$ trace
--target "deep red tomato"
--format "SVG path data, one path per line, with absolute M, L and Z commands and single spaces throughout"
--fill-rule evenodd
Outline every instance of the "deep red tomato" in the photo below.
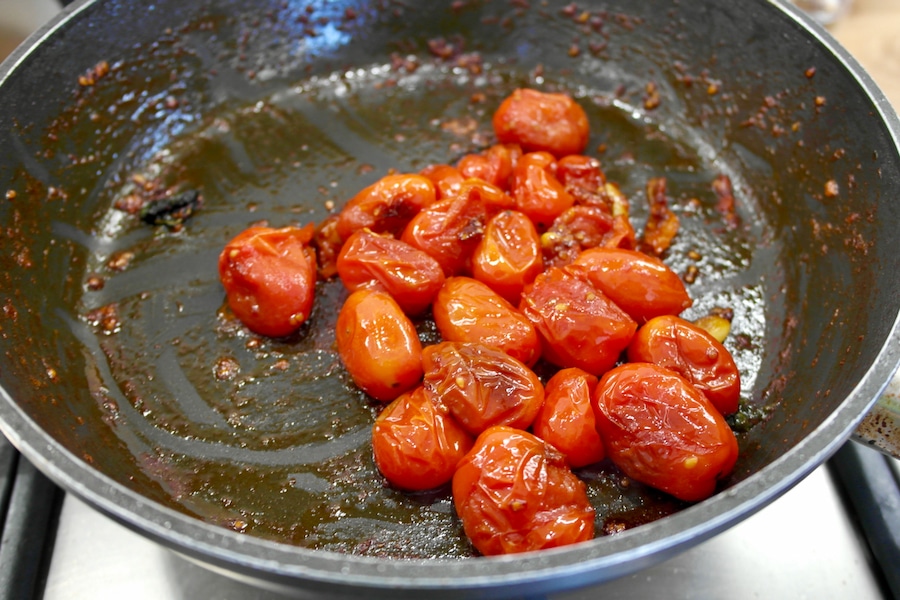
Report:
M 457 165 L 461 173 L 468 178 L 477 178 L 488 182 L 504 190 L 509 190 L 509 181 L 516 163 L 522 154 L 521 148 L 515 144 L 495 144 L 480 154 L 468 154 L 461 159 Z
M 336 342 L 339 355 L 345 367 L 358 387 L 378 401 L 390 401 L 419 384 L 422 376 L 422 348 L 414 326 L 390 295 L 383 291 L 362 289 L 351 294 L 340 309 L 336 326 Z
M 596 206 L 576 205 L 565 211 L 555 219 L 546 233 L 541 237 L 544 260 L 547 266 L 564 266 L 572 263 L 584 250 L 604 245 L 615 236 L 614 225 L 616 220 L 606 209 Z
M 562 455 L 555 448 L 529 433 L 506 427 L 492 427 L 479 436 L 473 448 L 460 463 L 452 479 L 452 492 L 456 511 L 462 522 L 466 534 L 477 550 L 484 555 L 500 555 L 557 547 L 594 539 L 594 510 L 588 499 L 584 483 L 570 471 Z
M 494 425 L 504 425 L 524 429 L 530 426 L 543 401 L 544 395 L 543 385 L 533 371 L 520 361 L 497 349 L 478 343 L 441 342 L 423 349 L 424 386 L 431 399 L 440 410 L 446 408 L 467 431 L 475 435 Z
M 701 393 L 682 377 L 669 369 L 648 363 L 628 363 L 610 371 L 601 378 L 592 399 L 599 432 L 604 441 L 608 456 L 628 476 L 686 501 L 699 501 L 711 495 L 720 479 L 730 473 L 738 457 L 738 446 L 735 436 L 721 415 Z
M 590 132 L 590 125 L 586 114 L 582 107 L 566 94 L 546 93 L 531 89 L 517 89 L 501 103 L 494 115 L 492 121 L 495 133 L 500 143 L 512 143 L 519 144 L 525 152 L 546 151 L 558 157 L 582 153 L 587 145 Z
M 219 256 L 218 269 L 221 281 L 224 287 L 229 308 L 250 330 L 261 335 L 277 337 L 292 334 L 309 318 L 313 306 L 317 273 L 315 253 L 309 245 L 314 233 L 314 226 L 308 225 L 302 228 L 292 227 L 277 229 L 266 227 L 251 227 L 239 234 L 227 244 Z
M 635 362 L 650 362 L 670 369 L 680 374 L 705 395 L 721 414 L 728 415 L 738 410 L 740 395 L 740 374 L 731 354 L 723 345 L 705 330 L 677 316 L 660 316 L 649 321 L 639 329 L 627 350 L 629 360 Z
M 436 199 L 435 187 L 431 180 L 419 174 L 399 174 L 385 176 L 373 184 L 363 189 L 347 202 L 339 215 L 337 230 L 342 240 L 346 240 L 355 231 L 367 228 L 377 233 L 390 233 L 398 236 L 410 220 L 424 208 L 434 203 Z
M 434 321 L 444 340 L 458 342 L 476 342 L 499 349 L 527 365 L 531 366 L 539 359 L 541 347 L 539 339 L 531 322 L 515 307 L 483 283 L 469 277 L 460 276 L 447 279 L 437 295 L 433 305 L 433 315 Z
M 573 265 L 565 268 L 552 267 L 540 275 L 523 292 L 520 308 L 525 315 L 534 325 L 542 341 L 542 355 L 548 361 L 560 367 L 578 367 L 592 374 L 599 375 L 612 367 L 631 340 L 638 326 L 634 321 L 599 290 L 592 285 L 582 269 Z
M 435 164 L 426 167 L 420 171 L 421 175 L 431 180 L 435 187 L 437 201 L 446 198 L 458 195 L 460 187 L 467 177 L 463 176 L 457 167 L 445 164 Z
M 474 277 L 486 284 L 510 302 L 518 304 L 525 285 L 531 282 L 544 268 L 540 237 L 531 220 L 521 212 L 509 210 L 498 213 L 488 222 L 482 238 L 474 252 L 471 269 Z
M 568 464 L 573 468 L 583 467 L 600 461 L 606 456 L 602 440 L 596 428 L 596 422 L 591 401 L 591 397 L 599 379 L 578 368 L 560 369 L 546 384 L 544 404 L 533 422 L 532 429 L 535 435 L 552 445 L 565 455 Z
M 593 248 L 580 254 L 574 263 L 585 268 L 590 281 L 636 321 L 642 323 L 661 315 L 677 315 L 693 304 L 680 277 L 659 259 L 634 250 L 606 248 Z
M 605 196 L 606 179 L 599 162 L 596 158 L 583 155 L 574 154 L 561 157 L 557 165 L 557 178 L 575 199 L 577 204 L 596 206 L 607 206 L 607 200 Z
M 473 445 L 474 439 L 450 416 L 437 410 L 420 385 L 412 391 L 403 394 L 386 407 L 375 420 L 372 433 L 372 443 L 375 462 L 379 470 L 392 485 L 401 489 L 415 491 L 433 489 L 450 482 L 458 464 Z
M 524 155 L 519 159 L 513 172 L 511 193 L 515 200 L 516 209 L 526 214 L 537 226 L 549 226 L 555 218 L 573 206 L 574 198 L 556 177 L 556 161 L 551 154 L 544 152 L 533 152 Z
M 443 270 L 437 261 L 424 252 L 390 236 L 376 234 L 362 229 L 349 237 L 343 246 L 337 260 L 337 271 L 344 284 L 350 292 L 362 288 L 380 289 L 389 293 L 408 315 L 418 315 L 428 308 L 445 280 Z

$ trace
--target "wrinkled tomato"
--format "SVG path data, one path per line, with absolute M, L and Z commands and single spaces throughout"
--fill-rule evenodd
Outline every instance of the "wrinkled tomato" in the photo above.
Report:
M 535 435 L 551 444 L 565 456 L 568 464 L 574 469 L 598 462 L 604 458 L 605 454 L 602 440 L 596 428 L 596 422 L 591 401 L 592 394 L 598 382 L 598 378 L 580 369 L 571 368 L 558 371 L 546 384 L 544 404 L 533 422 L 532 429 Z
M 317 270 L 315 253 L 309 245 L 314 233 L 314 226 L 308 225 L 302 228 L 292 227 L 277 229 L 266 227 L 250 227 L 226 244 L 218 259 L 219 277 L 225 289 L 228 307 L 250 330 L 261 335 L 279 337 L 294 333 L 309 317 L 313 308 Z
M 679 219 L 669 207 L 666 195 L 667 183 L 665 178 L 651 178 L 646 185 L 646 193 L 649 205 L 650 211 L 640 246 L 640 250 L 661 257 L 670 246 L 680 227 Z
M 544 270 L 540 237 L 532 222 L 521 212 L 509 210 L 498 213 L 487 224 L 482 238 L 474 252 L 471 266 L 473 277 L 486 284 L 510 302 L 518 304 L 523 288 Z
M 379 401 L 390 401 L 419 383 L 422 376 L 422 347 L 413 324 L 389 294 L 378 290 L 360 289 L 349 296 L 339 312 L 335 333 L 338 352 L 345 367 L 356 385 L 366 393 Z
M 506 427 L 492 427 L 479 436 L 473 448 L 460 463 L 452 480 L 453 501 L 466 534 L 479 552 L 484 555 L 498 555 L 552 548 L 589 540 L 594 538 L 594 510 L 588 499 L 584 483 L 570 471 L 562 455 L 555 448 L 529 433 Z
M 504 190 L 509 189 L 509 180 L 516 164 L 523 151 L 517 144 L 495 144 L 480 154 L 469 154 L 460 159 L 457 167 L 466 178 L 477 178 L 488 182 Z
M 418 491 L 436 488 L 450 482 L 458 464 L 473 445 L 474 439 L 455 421 L 448 415 L 437 410 L 420 385 L 412 391 L 403 394 L 387 406 L 375 420 L 372 433 L 372 444 L 375 463 L 379 470 L 393 486 L 405 490 Z
M 447 409 L 466 430 L 476 436 L 492 425 L 504 425 L 524 429 L 530 426 L 543 401 L 544 395 L 543 387 L 537 375 L 523 363 L 500 350 L 478 343 L 441 342 L 423 349 L 424 386 L 431 399 L 439 409 Z
M 575 264 L 584 267 L 591 282 L 637 322 L 643 323 L 659 315 L 677 315 L 693 304 L 680 277 L 658 258 L 634 250 L 604 248 L 595 248 L 584 252 L 575 260 Z
M 523 155 L 519 160 L 513 172 L 511 193 L 515 200 L 516 209 L 527 215 L 538 227 L 547 227 L 561 214 L 574 205 L 574 198 L 556 177 L 556 161 L 552 155 L 546 152 L 534 152 Z
M 578 204 L 594 206 L 607 206 L 607 200 L 605 196 L 605 190 L 606 180 L 599 161 L 595 158 L 583 155 L 574 154 L 559 158 L 556 176 L 566 189 L 575 199 Z
M 499 349 L 529 366 L 534 364 L 540 356 L 540 342 L 532 324 L 519 310 L 483 283 L 468 277 L 459 276 L 447 279 L 436 296 L 433 306 L 434 321 L 444 340 L 458 342 L 476 342 Z
M 635 362 L 650 362 L 670 369 L 680 374 L 705 395 L 721 414 L 728 415 L 738 410 L 740 395 L 740 374 L 731 353 L 717 340 L 705 330 L 677 316 L 660 316 L 649 321 L 639 329 L 627 350 L 629 360 Z
M 611 241 L 618 242 L 614 229 L 615 221 L 612 215 L 599 206 L 584 206 L 578 205 L 570 208 L 556 218 L 549 229 L 541 237 L 542 248 L 545 264 L 549 266 L 564 266 L 572 263 L 586 249 L 607 245 Z
M 435 187 L 431 180 L 419 174 L 398 174 L 385 176 L 373 184 L 363 189 L 347 202 L 339 215 L 337 230 L 342 240 L 349 238 L 355 231 L 367 228 L 376 233 L 389 233 L 396 236 L 400 234 L 411 219 L 424 208 L 434 203 L 436 199 Z
M 379 289 L 388 292 L 408 315 L 418 315 L 428 308 L 445 280 L 443 270 L 437 261 L 424 252 L 389 236 L 375 234 L 367 230 L 360 230 L 349 237 L 343 246 L 337 260 L 337 271 L 346 288 L 351 291 L 362 288 Z
M 493 115 L 492 124 L 498 140 L 502 143 L 519 144 L 525 152 L 546 151 L 557 157 L 582 153 L 587 145 L 590 132 L 590 125 L 586 114 L 582 107 L 566 94 L 547 93 L 532 89 L 517 89 L 503 101 Z
M 686 501 L 699 501 L 711 495 L 720 479 L 730 473 L 738 457 L 738 446 L 735 436 L 722 416 L 701 392 L 674 371 L 648 363 L 629 363 L 612 369 L 601 378 L 592 399 L 599 432 L 604 441 L 608 456 L 628 476 Z
M 462 175 L 458 168 L 445 164 L 437 164 L 427 166 L 420 171 L 420 175 L 428 178 L 435 185 L 436 200 L 440 200 L 446 198 L 458 195 L 460 188 L 466 177 Z

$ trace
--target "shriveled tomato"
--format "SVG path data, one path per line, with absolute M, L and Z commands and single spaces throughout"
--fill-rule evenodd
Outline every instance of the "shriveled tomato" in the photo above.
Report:
M 338 215 L 331 215 L 322 221 L 316 228 L 313 243 L 316 250 L 318 273 L 323 279 L 329 279 L 337 274 L 337 258 L 342 246 L 343 241 L 337 231 Z
M 666 195 L 667 181 L 664 177 L 650 178 L 646 186 L 646 191 L 650 212 L 639 249 L 660 257 L 669 248 L 680 227 L 680 223 L 676 214 L 669 208 Z
M 698 501 L 706 498 L 714 492 L 718 481 L 732 471 L 738 456 L 738 446 L 735 436 L 721 415 L 701 392 L 674 371 L 648 363 L 627 363 L 606 373 L 598 384 L 593 399 L 598 431 L 603 439 L 609 457 L 628 476 L 686 501 Z
M 538 226 L 549 226 L 555 218 L 574 205 L 574 198 L 556 177 L 556 161 L 551 154 L 544 152 L 532 152 L 522 156 L 517 163 L 513 173 L 511 193 L 515 200 L 516 209 L 524 213 Z
M 386 176 L 360 191 L 348 201 L 339 215 L 337 230 L 342 240 L 346 240 L 351 234 L 360 229 L 367 228 L 377 233 L 389 233 L 399 235 L 411 219 L 422 209 L 434 203 L 436 199 L 435 187 L 431 180 L 419 174 L 399 174 Z
M 219 277 L 224 287 L 229 308 L 250 330 L 261 335 L 277 337 L 292 334 L 309 318 L 313 306 L 317 273 L 315 253 L 309 245 L 314 233 L 314 226 L 308 225 L 302 228 L 290 227 L 276 229 L 265 227 L 250 227 L 229 241 L 220 254 L 218 262 Z
M 582 268 L 573 265 L 563 268 L 552 267 L 539 276 L 524 290 L 520 309 L 534 325 L 542 341 L 542 356 L 550 362 L 560 367 L 578 367 L 590 373 L 599 375 L 612 367 L 631 340 L 637 328 L 636 323 L 588 280 L 587 275 Z
M 649 321 L 640 328 L 628 348 L 627 353 L 630 361 L 653 363 L 670 369 L 680 374 L 705 395 L 721 414 L 728 415 L 738 410 L 740 395 L 740 374 L 731 353 L 717 340 L 705 330 L 677 316 L 660 316 Z
M 598 378 L 578 368 L 561 369 L 546 383 L 544 404 L 533 422 L 532 429 L 535 435 L 552 445 L 565 455 L 567 463 L 574 469 L 598 462 L 604 458 L 605 452 L 602 440 L 596 428 L 596 422 L 591 401 L 592 394 L 598 382 Z
M 443 270 L 437 261 L 424 252 L 390 236 L 374 234 L 368 230 L 360 230 L 349 237 L 343 246 L 337 260 L 337 271 L 344 285 L 351 291 L 363 288 L 380 289 L 389 293 L 408 315 L 418 315 L 428 308 L 445 280 Z
M 498 213 L 488 222 L 482 238 L 474 252 L 471 266 L 473 277 L 486 284 L 510 302 L 518 304 L 525 285 L 531 282 L 544 269 L 540 238 L 531 220 L 521 212 L 509 210 Z
M 514 167 L 522 153 L 521 148 L 516 144 L 495 144 L 482 153 L 478 154 L 468 154 L 461 159 L 457 165 L 461 173 L 468 178 L 477 178 L 488 182 L 504 190 L 509 190 L 509 181 Z
M 549 228 L 541 237 L 542 248 L 545 264 L 549 266 L 564 266 L 572 263 L 584 250 L 604 245 L 614 236 L 614 217 L 604 209 L 598 206 L 577 205 L 570 208 L 557 217 Z
M 345 367 L 358 387 L 377 400 L 389 402 L 420 383 L 422 375 L 422 347 L 413 324 L 389 294 L 378 290 L 361 289 L 350 295 L 340 310 L 336 326 L 336 342 L 339 355 Z
M 677 315 L 693 304 L 680 277 L 658 258 L 633 250 L 605 248 L 594 248 L 581 253 L 574 263 L 585 268 L 590 281 L 636 321 L 642 323 L 661 315 Z
M 467 536 L 478 551 L 484 555 L 498 555 L 552 548 L 589 540 L 594 538 L 594 510 L 587 497 L 585 484 L 571 472 L 562 455 L 555 448 L 529 433 L 506 427 L 492 427 L 479 436 L 473 448 L 459 465 L 452 481 L 452 490 L 455 508 Z
M 437 407 L 447 409 L 467 431 L 475 435 L 494 425 L 504 425 L 524 429 L 530 426 L 543 401 L 544 395 L 543 386 L 535 373 L 522 362 L 495 348 L 477 343 L 442 342 L 423 349 L 422 362 L 425 373 L 423 381 L 426 391 Z
M 440 200 L 449 197 L 458 195 L 460 187 L 467 177 L 462 174 L 458 168 L 447 164 L 437 164 L 427 166 L 420 171 L 420 175 L 424 176 L 431 180 L 435 187 L 436 195 L 436 200 Z
M 496 136 L 501 143 L 517 143 L 527 152 L 546 151 L 558 157 L 582 153 L 587 145 L 590 132 L 590 125 L 584 109 L 566 94 L 554 93 L 547 93 L 532 89 L 517 89 L 501 103 L 493 116 L 492 122 Z
M 415 491 L 433 489 L 450 482 L 458 464 L 473 445 L 474 439 L 449 415 L 438 410 L 426 395 L 424 389 L 420 386 L 411 391 L 403 394 L 387 406 L 375 420 L 372 433 L 372 443 L 375 463 L 379 470 L 392 485 L 401 489 Z
M 575 199 L 577 204 L 596 206 L 608 206 L 605 194 L 606 179 L 601 167 L 600 161 L 593 157 L 576 154 L 560 157 L 557 166 L 557 177 L 566 189 Z
M 434 321 L 444 340 L 458 342 L 476 342 L 499 349 L 529 366 L 534 364 L 540 356 L 540 342 L 532 323 L 515 307 L 483 283 L 469 277 L 460 276 L 447 279 L 436 296 L 433 306 Z

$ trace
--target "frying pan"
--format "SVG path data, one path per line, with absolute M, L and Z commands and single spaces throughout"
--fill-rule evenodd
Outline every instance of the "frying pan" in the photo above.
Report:
M 820 464 L 851 436 L 898 367 L 900 294 L 900 162 L 897 117 L 861 68 L 822 31 L 793 9 L 778 2 L 677 1 L 515 2 L 444 2 L 241 0 L 141 3 L 101 0 L 77 3 L 13 54 L 0 68 L 0 174 L 4 236 L 0 275 L 0 417 L 4 434 L 51 479 L 107 515 L 213 569 L 296 594 L 505 597 L 542 594 L 606 581 L 654 564 L 721 531 L 766 505 Z M 318 223 L 356 191 L 392 169 L 411 172 L 433 162 L 447 162 L 491 144 L 490 113 L 504 95 L 521 86 L 567 91 L 584 105 L 593 123 L 589 153 L 600 156 L 608 177 L 627 192 L 638 231 L 648 215 L 642 189 L 650 176 L 666 176 L 669 200 L 683 227 L 665 260 L 680 273 L 696 268 L 689 319 L 721 306 L 735 311 L 730 345 L 745 378 L 738 428 L 742 458 L 717 495 L 688 506 L 627 480 L 608 463 L 582 471 L 599 516 L 597 540 L 551 551 L 493 558 L 475 557 L 461 533 L 446 491 L 404 495 L 384 485 L 371 461 L 367 435 L 377 407 L 353 388 L 335 358 L 331 325 L 343 290 L 323 281 L 311 323 L 293 338 L 270 340 L 251 335 L 223 309 L 223 293 L 215 273 L 216 255 L 229 238 L 251 223 Z M 140 205 L 197 196 L 192 216 L 167 225 L 143 222 Z M 734 185 L 739 226 L 730 229 L 717 212 L 710 182 L 725 173 Z

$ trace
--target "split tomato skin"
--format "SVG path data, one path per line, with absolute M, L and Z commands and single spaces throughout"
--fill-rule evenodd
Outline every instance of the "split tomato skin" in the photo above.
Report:
M 375 463 L 379 470 L 393 487 L 409 491 L 423 491 L 440 487 L 450 482 L 458 464 L 474 444 L 474 438 L 446 413 L 439 411 L 427 396 L 423 387 L 419 386 L 393 400 L 376 418 L 372 433 L 372 444 Z
M 573 468 L 583 467 L 601 461 L 605 456 L 603 441 L 598 434 L 591 399 L 599 378 L 577 368 L 559 370 L 545 385 L 545 398 L 541 409 L 533 422 L 532 429 L 535 435 L 552 445 L 564 455 L 568 464 Z
M 302 228 L 288 227 L 277 229 L 259 226 L 246 229 L 226 244 L 218 259 L 219 276 L 226 293 L 227 304 L 236 317 L 252 331 L 263 336 L 280 337 L 295 333 L 309 317 L 313 308 L 317 270 L 315 253 L 310 246 L 315 227 L 308 225 Z
M 677 372 L 703 393 L 722 415 L 726 416 L 736 412 L 739 406 L 741 382 L 738 368 L 730 352 L 721 343 L 705 330 L 677 316 L 661 316 L 650 320 L 640 328 L 627 349 L 628 359 L 633 362 L 650 362 Z
M 411 219 L 424 208 L 434 203 L 436 199 L 436 190 L 431 180 L 419 174 L 398 174 L 386 176 L 360 191 L 348 201 L 340 213 L 337 224 L 337 231 L 341 239 L 345 240 L 356 231 L 367 228 L 376 233 L 389 233 L 397 237 Z
M 530 219 L 520 211 L 508 210 L 496 214 L 487 224 L 482 238 L 475 250 L 472 260 L 472 276 L 486 284 L 511 303 L 518 305 L 524 287 L 543 271 L 544 267 L 540 236 Z
M 594 537 L 594 510 L 587 497 L 585 484 L 572 473 L 561 454 L 549 444 L 527 432 L 503 426 L 489 428 L 478 437 L 473 448 L 460 463 L 453 477 L 452 490 L 455 509 L 472 544 L 482 555 L 501 555 L 557 547 L 590 540 Z
M 590 125 L 584 109 L 567 94 L 547 93 L 532 89 L 517 89 L 503 101 L 493 115 L 492 122 L 497 139 L 502 143 L 519 144 L 524 152 L 547 151 L 558 158 L 568 155 L 582 153 L 587 145 L 590 132 Z
M 386 403 L 418 385 L 422 377 L 422 347 L 413 324 L 390 295 L 380 290 L 360 289 L 350 295 L 341 308 L 336 325 L 336 345 L 341 360 L 356 385 L 371 397 Z
M 601 378 L 592 397 L 597 426 L 609 457 L 627 476 L 689 502 L 700 501 L 712 495 L 719 480 L 731 472 L 738 457 L 738 446 L 735 436 L 722 416 L 701 392 L 674 371 L 649 363 L 627 363 L 609 371 Z

